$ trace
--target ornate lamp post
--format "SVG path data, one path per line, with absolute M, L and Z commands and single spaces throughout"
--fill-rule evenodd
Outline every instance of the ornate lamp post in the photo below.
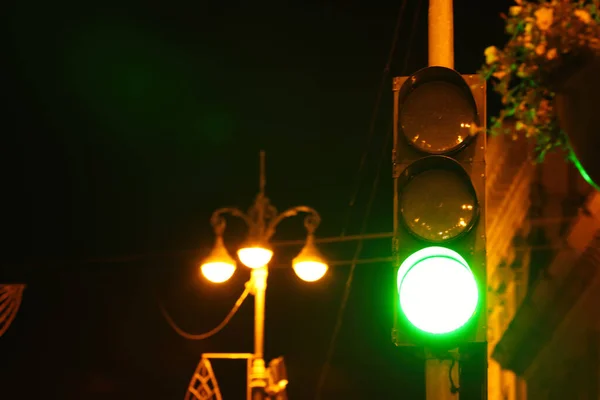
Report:
M 313 209 L 306 206 L 297 206 L 280 213 L 271 205 L 269 200 L 265 195 L 265 152 L 260 151 L 260 190 L 251 208 L 245 213 L 236 208 L 222 208 L 215 211 L 210 219 L 216 238 L 214 246 L 210 254 L 203 262 L 200 269 L 205 278 L 214 283 L 222 283 L 231 278 L 236 268 L 236 262 L 229 254 L 224 244 L 223 237 L 226 225 L 225 214 L 240 218 L 248 225 L 248 237 L 237 253 L 242 264 L 251 269 L 251 277 L 248 284 L 255 300 L 254 353 L 249 381 L 253 400 L 265 399 L 268 382 L 268 374 L 265 367 L 264 354 L 265 295 L 267 286 L 268 265 L 273 255 L 269 242 L 280 222 L 286 218 L 302 213 L 307 214 L 303 222 L 307 231 L 307 239 L 304 247 L 292 263 L 293 269 L 299 278 L 308 282 L 314 282 L 323 277 L 329 268 L 314 243 L 314 233 L 320 222 L 320 215 Z

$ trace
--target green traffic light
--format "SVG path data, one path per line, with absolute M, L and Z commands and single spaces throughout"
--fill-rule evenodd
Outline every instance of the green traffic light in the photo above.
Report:
M 479 296 L 477 283 L 472 272 L 464 258 L 454 251 L 444 247 L 432 246 L 418 251 L 409 256 L 401 265 L 398 272 L 398 291 L 401 310 L 411 324 L 421 331 L 432 334 L 445 334 L 450 333 L 460 328 L 468 322 L 475 312 L 478 304 Z

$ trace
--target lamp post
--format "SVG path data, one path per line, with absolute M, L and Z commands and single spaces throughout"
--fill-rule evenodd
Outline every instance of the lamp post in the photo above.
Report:
M 214 246 L 210 254 L 203 262 L 200 269 L 205 278 L 214 283 L 222 283 L 231 278 L 236 268 L 236 262 L 229 254 L 225 247 L 223 237 L 226 225 L 225 215 L 237 217 L 243 220 L 248 226 L 248 235 L 246 240 L 237 252 L 238 257 L 242 264 L 251 269 L 251 278 L 247 284 L 255 298 L 254 323 L 254 353 L 251 366 L 249 383 L 253 400 L 263 400 L 266 396 L 266 390 L 269 378 L 264 359 L 264 342 L 265 296 L 267 285 L 268 265 L 273 255 L 269 242 L 280 222 L 285 219 L 302 213 L 306 214 L 304 225 L 307 231 L 307 238 L 304 248 L 293 260 L 292 265 L 297 276 L 304 281 L 313 282 L 323 277 L 329 268 L 314 243 L 314 233 L 320 222 L 320 217 L 316 210 L 306 206 L 297 206 L 278 214 L 276 209 L 265 195 L 265 152 L 260 151 L 260 190 L 254 202 L 246 214 L 236 208 L 219 208 L 212 214 L 211 221 L 216 238 Z

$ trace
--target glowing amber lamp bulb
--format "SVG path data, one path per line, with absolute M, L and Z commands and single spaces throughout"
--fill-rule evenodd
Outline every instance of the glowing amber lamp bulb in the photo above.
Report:
M 214 283 L 222 283 L 230 279 L 235 271 L 236 267 L 236 262 L 229 254 L 226 249 L 222 237 L 218 236 L 216 239 L 215 244 L 208 257 L 203 262 L 200 268 L 202 275 L 208 280 Z
M 293 268 L 297 276 L 301 279 L 307 282 L 314 282 L 319 280 L 326 274 L 328 267 L 323 257 L 314 244 L 314 237 L 310 234 L 307 239 L 307 243 L 292 263 Z
M 263 245 L 259 243 L 250 243 L 245 245 L 238 250 L 237 254 L 241 262 L 246 266 L 252 269 L 260 268 L 265 266 L 271 261 L 273 254 L 272 250 Z

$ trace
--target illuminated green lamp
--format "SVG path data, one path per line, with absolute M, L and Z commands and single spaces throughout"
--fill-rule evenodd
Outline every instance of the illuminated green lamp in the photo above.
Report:
M 467 262 L 456 252 L 444 247 L 433 246 L 419 250 L 407 258 L 400 266 L 397 279 L 400 307 L 408 321 L 416 328 L 426 333 L 438 335 L 447 334 L 459 329 L 467 323 L 474 314 L 477 308 L 479 297 L 477 282 Z

